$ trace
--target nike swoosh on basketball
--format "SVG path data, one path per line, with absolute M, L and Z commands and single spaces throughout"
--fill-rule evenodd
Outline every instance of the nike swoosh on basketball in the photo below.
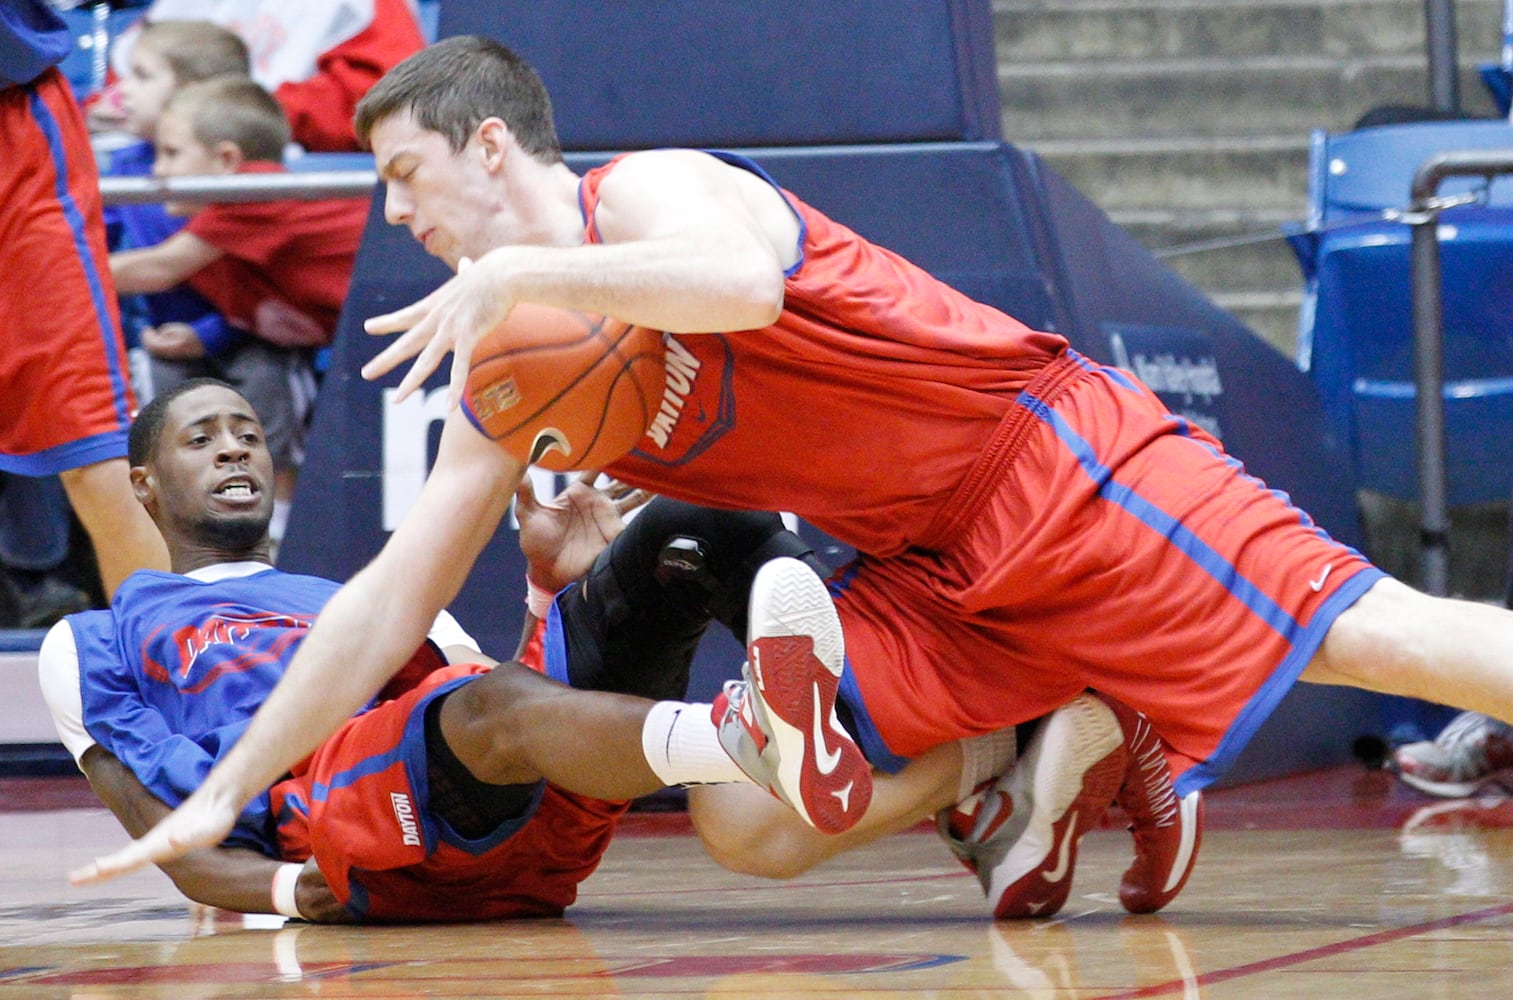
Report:
M 1310 588 L 1315 592 L 1320 592 L 1326 581 L 1332 569 L 1332 563 L 1325 566 L 1319 578 L 1309 581 Z
M 816 747 L 816 766 L 821 776 L 827 776 L 834 772 L 840 761 L 842 754 L 839 748 L 833 751 L 829 751 L 825 738 L 821 696 L 817 681 L 812 687 L 814 708 L 813 713 L 813 736 Z
M 1043 873 L 1043 878 L 1049 883 L 1056 883 L 1065 878 L 1069 871 L 1069 858 L 1073 837 L 1077 828 L 1077 813 L 1073 810 L 1068 820 L 1061 841 L 1056 868 Z

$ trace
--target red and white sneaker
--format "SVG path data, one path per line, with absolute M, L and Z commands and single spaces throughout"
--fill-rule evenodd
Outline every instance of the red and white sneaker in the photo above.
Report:
M 834 709 L 844 661 L 844 642 L 839 620 L 824 582 L 802 561 L 783 556 L 763 564 L 753 580 L 749 606 L 747 663 L 743 670 L 744 681 L 729 681 L 714 703 L 712 715 L 723 747 L 749 776 L 791 807 L 809 824 L 824 833 L 835 834 L 852 828 L 865 812 L 872 796 L 871 768 L 858 746 L 840 724 Z
M 1135 844 L 1135 858 L 1121 880 L 1119 896 L 1122 906 L 1131 913 L 1153 913 L 1163 908 L 1182 891 L 1194 865 L 1201 840 L 1203 808 L 1201 792 L 1195 791 L 1178 798 L 1161 740 L 1143 714 L 1111 698 L 1097 694 L 1119 720 L 1128 757 L 1127 770 L 1115 800 L 1128 819 Z
M 1057 913 L 1069 896 L 1078 845 L 1087 831 L 1097 826 L 1123 783 L 1128 761 L 1120 724 L 1108 705 L 1085 693 L 1047 716 L 1012 769 L 958 806 L 937 814 L 937 826 L 955 855 L 981 881 L 996 918 L 1045 917 Z

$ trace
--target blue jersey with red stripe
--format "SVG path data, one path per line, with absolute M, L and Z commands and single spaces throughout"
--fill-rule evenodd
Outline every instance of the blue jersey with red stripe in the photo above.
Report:
M 174 807 L 199 785 L 215 762 L 232 746 L 281 677 L 320 609 L 339 587 L 332 581 L 270 569 L 244 577 L 205 582 L 169 572 L 139 571 L 122 583 L 110 611 L 92 611 L 68 617 L 78 648 L 82 704 L 87 731 L 101 746 L 116 756 L 160 799 Z M 277 844 L 269 814 L 269 796 L 263 792 L 246 807 L 229 841 L 277 857 Z

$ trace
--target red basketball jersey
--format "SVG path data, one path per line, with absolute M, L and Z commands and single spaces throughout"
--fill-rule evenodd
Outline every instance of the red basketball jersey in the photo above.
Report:
M 784 310 L 776 323 L 762 330 L 667 336 L 667 383 L 660 412 L 636 449 L 607 470 L 621 480 L 699 504 L 793 511 L 830 534 L 876 556 L 897 553 L 917 541 L 974 463 L 1018 391 L 1052 358 L 1068 347 L 1060 335 L 1035 331 L 1007 315 L 958 293 L 899 256 L 866 241 L 783 191 L 802 224 L 801 258 L 786 278 Z M 592 243 L 599 239 L 593 220 L 599 187 L 614 161 L 585 175 L 580 192 Z

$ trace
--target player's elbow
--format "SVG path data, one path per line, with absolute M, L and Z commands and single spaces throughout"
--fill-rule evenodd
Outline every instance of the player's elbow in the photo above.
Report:
M 727 245 L 723 258 L 724 266 L 719 269 L 717 284 L 711 289 L 719 315 L 702 318 L 703 329 L 718 329 L 728 331 L 761 329 L 776 322 L 783 308 L 785 281 L 782 265 L 770 248 L 755 242 L 742 242 L 738 245 Z
M 743 306 L 748 318 L 743 329 L 760 329 L 776 323 L 783 309 L 785 284 L 781 270 L 767 266 L 753 269 L 743 286 Z

